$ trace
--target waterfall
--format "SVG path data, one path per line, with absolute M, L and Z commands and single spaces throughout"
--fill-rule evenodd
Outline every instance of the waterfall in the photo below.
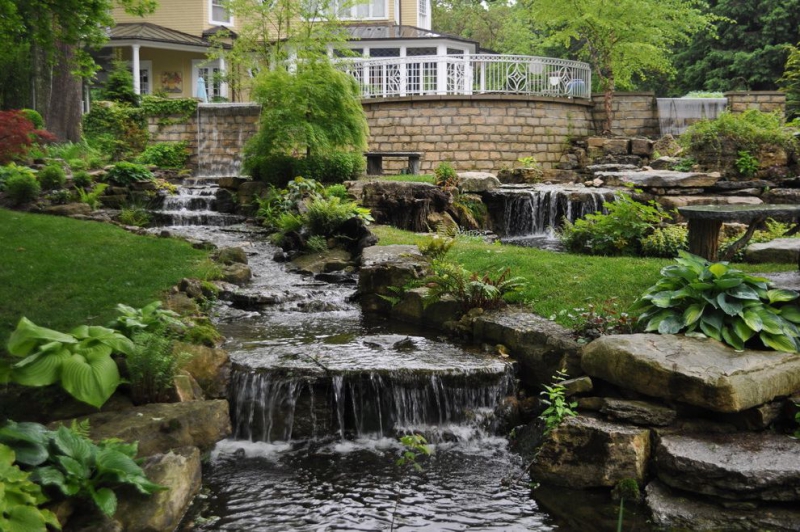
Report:
M 674 135 L 680 135 L 693 123 L 703 119 L 715 119 L 725 108 L 727 104 L 727 98 L 657 98 L 660 132 L 662 136 L 669 134 Z
M 554 238 L 557 229 L 563 224 L 563 220 L 567 219 L 572 222 L 589 214 L 603 210 L 603 203 L 613 199 L 613 192 L 607 189 L 582 188 L 554 185 L 543 185 L 533 189 L 515 190 L 504 193 L 503 224 L 504 237 L 534 236 Z
M 510 366 L 506 365 L 502 370 L 482 370 L 440 373 L 410 372 L 406 370 L 353 372 L 327 376 L 288 376 L 280 372 L 237 370 L 232 377 L 231 408 L 234 439 L 271 442 L 334 436 L 341 438 L 351 434 L 357 437 L 390 435 L 411 427 L 415 428 L 466 423 L 475 419 L 482 410 L 492 410 L 507 396 L 514 393 L 514 381 Z
M 151 211 L 154 226 L 226 226 L 241 223 L 246 217 L 236 215 L 217 212 L 217 194 L 219 190 L 216 179 L 196 177 L 185 179 L 179 187 L 176 194 L 166 196 L 160 210 Z

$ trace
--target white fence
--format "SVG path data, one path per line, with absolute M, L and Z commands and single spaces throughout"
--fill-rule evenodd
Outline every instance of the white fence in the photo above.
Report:
M 589 99 L 591 95 L 591 72 L 588 63 L 543 57 L 483 54 L 477 55 L 462 55 L 340 59 L 339 68 L 353 75 L 359 81 L 363 98 L 380 98 L 427 95 L 509 94 Z

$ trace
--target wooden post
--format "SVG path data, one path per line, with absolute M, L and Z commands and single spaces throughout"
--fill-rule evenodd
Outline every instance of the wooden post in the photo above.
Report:
M 713 262 L 718 260 L 719 233 L 723 222 L 719 220 L 697 219 L 695 218 L 688 221 L 689 237 L 689 252 Z

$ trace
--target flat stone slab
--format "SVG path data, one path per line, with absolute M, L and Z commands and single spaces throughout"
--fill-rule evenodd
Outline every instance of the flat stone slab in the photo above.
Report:
M 747 206 L 762 205 L 765 203 L 759 198 L 750 196 L 716 196 L 694 195 L 685 195 L 681 196 L 662 196 L 657 199 L 658 203 L 666 209 L 670 210 L 690 206 L 727 205 L 743 205 Z
M 363 249 L 361 259 L 361 268 L 358 281 L 358 292 L 359 300 L 365 312 L 388 313 L 391 309 L 391 304 L 379 296 L 397 296 L 389 287 L 402 287 L 412 280 L 423 276 L 429 263 L 415 245 L 391 245 L 389 246 L 371 246 Z
M 766 403 L 779 396 L 788 396 L 800 388 L 800 353 L 746 350 L 739 352 L 715 340 L 690 338 L 680 335 L 634 334 L 603 336 L 584 347 L 581 363 L 583 370 L 589 375 L 646 395 L 682 402 L 719 412 L 737 412 Z
M 687 491 L 732 500 L 757 500 L 779 502 L 791 502 L 800 501 L 800 443 L 790 437 L 767 432 L 748 432 L 731 434 L 662 435 L 657 444 L 655 454 L 656 473 L 659 479 L 667 485 Z
M 595 177 L 600 178 L 606 186 L 623 186 L 631 184 L 637 187 L 682 188 L 698 188 L 711 187 L 722 178 L 718 172 L 707 173 L 691 172 L 683 172 L 668 170 L 640 170 L 642 171 L 600 172 L 595 173 Z
M 771 218 L 792 219 L 800 217 L 800 205 L 776 204 L 763 204 L 755 206 L 741 205 L 726 205 L 719 204 L 715 205 L 695 205 L 679 207 L 679 212 L 683 217 L 690 219 L 748 223 L 761 217 L 767 216 Z
M 768 506 L 746 509 L 723 508 L 701 500 L 696 496 L 674 491 L 655 480 L 646 487 L 646 502 L 651 511 L 654 524 L 666 530 L 717 531 L 750 531 L 797 532 L 800 528 L 800 511 L 782 506 Z
M 753 263 L 788 263 L 797 264 L 800 257 L 800 238 L 779 238 L 768 242 L 750 244 L 745 251 L 745 261 Z
M 581 489 L 596 487 L 613 487 L 622 479 L 632 478 L 641 483 L 645 478 L 650 452 L 650 430 L 642 428 L 608 422 L 588 417 L 578 416 L 568 418 L 548 434 L 540 449 L 537 460 L 531 469 L 532 478 L 543 483 Z
M 606 398 L 600 412 L 620 421 L 627 422 L 642 426 L 667 426 L 674 422 L 677 416 L 676 411 L 670 408 L 644 401 L 627 400 L 621 399 Z

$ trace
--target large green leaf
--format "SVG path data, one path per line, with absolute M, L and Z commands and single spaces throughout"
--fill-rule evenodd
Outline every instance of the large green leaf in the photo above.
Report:
M 739 286 L 743 284 L 743 279 L 740 277 L 722 277 L 714 280 L 714 284 L 717 288 L 725 290 L 733 288 Z
M 798 298 L 799 294 L 793 290 L 783 289 L 773 289 L 767 291 L 767 297 L 770 303 L 781 302 L 786 302 L 791 301 Z
M 90 492 L 92 499 L 99 509 L 107 516 L 112 517 L 116 511 L 117 507 L 117 498 L 113 491 L 108 488 L 104 487 L 96 490 L 90 488 Z
M 721 341 L 722 339 L 721 333 L 723 325 L 722 315 L 716 313 L 712 313 L 710 314 L 704 314 L 701 318 L 700 323 L 700 327 L 703 333 L 712 338 Z
M 780 316 L 786 320 L 796 324 L 800 323 L 800 307 L 793 305 L 788 305 L 780 308 Z
M 664 309 L 659 312 L 652 317 L 647 324 L 645 330 L 647 332 L 657 331 L 659 328 L 661 322 L 670 317 L 675 317 L 675 312 L 670 309 Z
M 744 342 L 748 341 L 756 332 L 748 326 L 746 322 L 740 317 L 735 317 L 732 322 L 732 328 L 735 334 Z
M 743 306 L 741 302 L 737 300 L 728 298 L 725 293 L 720 293 L 717 297 L 717 301 L 721 310 L 726 314 L 730 316 L 736 316 L 743 310 Z
M 765 308 L 755 310 L 762 321 L 762 331 L 776 335 L 781 335 L 783 332 L 783 322 L 780 317 Z
M 762 342 L 767 346 L 778 351 L 793 352 L 797 351 L 797 346 L 795 341 L 789 336 L 778 334 L 772 334 L 762 331 L 759 336 Z
M 694 324 L 702 315 L 706 305 L 699 303 L 694 303 L 688 307 L 684 312 L 683 317 L 684 324 L 687 326 Z
M 682 317 L 672 314 L 661 321 L 658 326 L 658 330 L 659 334 L 677 334 L 683 327 L 683 321 Z
M 69 344 L 78 342 L 73 336 L 42 327 L 36 325 L 23 316 L 20 320 L 15 330 L 10 337 L 7 346 L 7 350 L 11 355 L 19 357 L 24 357 L 31 353 L 38 345 L 51 342 L 57 342 Z
M 98 476 L 107 481 L 110 480 L 115 482 L 128 484 L 133 486 L 140 492 L 144 494 L 150 494 L 166 488 L 152 482 L 147 478 L 143 469 L 130 457 L 114 449 L 106 449 L 99 452 L 97 458 L 97 464 Z
M 748 327 L 755 332 L 760 332 L 763 327 L 763 322 L 759 313 L 755 307 L 751 309 L 747 309 L 740 315 Z
M 74 355 L 62 363 L 62 387 L 78 400 L 99 408 L 104 404 L 117 388 L 121 381 L 117 365 L 110 356 L 104 356 L 85 358 L 79 355 Z
M 735 349 L 739 351 L 744 350 L 744 343 L 741 338 L 736 335 L 731 328 L 727 327 L 723 327 L 722 332 L 722 337 L 724 342 L 731 346 Z
M 729 295 L 738 299 L 753 300 L 760 300 L 759 295 L 756 290 L 752 287 L 746 284 L 741 284 L 737 286 L 726 291 Z
M 4 444 L 12 448 L 16 455 L 16 460 L 18 463 L 30 466 L 37 466 L 45 462 L 49 456 L 47 448 L 48 439 L 45 427 L 37 423 L 30 423 L 28 422 L 18 423 L 9 420 L 0 430 L 0 443 Z
M 60 452 L 84 464 L 90 464 L 94 459 L 94 445 L 88 440 L 64 426 L 62 426 L 57 429 L 53 438 L 53 443 Z
M 43 514 L 49 510 L 41 510 L 34 506 L 15 505 L 6 512 L 0 515 L 0 529 L 4 532 L 46 532 L 46 523 L 53 523 L 45 518 Z
M 715 278 L 721 278 L 724 274 L 728 272 L 729 268 L 725 263 L 718 262 L 709 265 L 708 270 L 713 274 Z
M 651 299 L 651 303 L 656 306 L 662 308 L 668 308 L 671 306 L 673 291 L 663 291 L 653 295 Z
M 56 383 L 61 378 L 62 363 L 71 356 L 70 351 L 62 344 L 53 342 L 47 345 L 47 349 L 39 351 L 23 359 L 12 367 L 12 381 L 27 386 L 46 386 Z
M 71 332 L 77 338 L 83 340 L 91 339 L 110 347 L 115 352 L 126 354 L 131 354 L 134 350 L 134 346 L 131 340 L 117 331 L 105 327 L 97 326 L 88 326 L 84 325 L 78 327 Z

